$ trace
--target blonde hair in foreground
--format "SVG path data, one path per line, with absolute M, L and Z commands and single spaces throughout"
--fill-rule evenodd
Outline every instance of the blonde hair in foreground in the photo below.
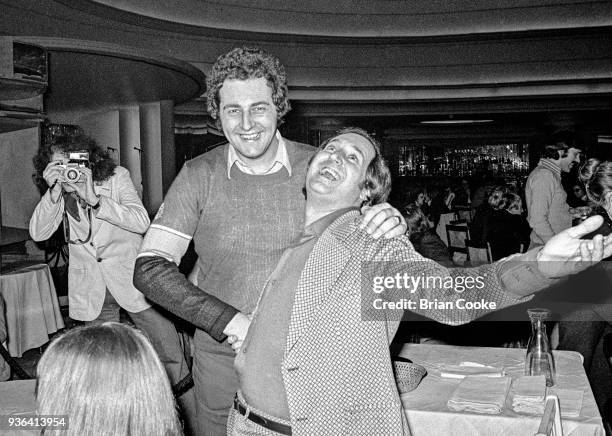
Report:
M 162 364 L 148 339 L 139 331 L 129 326 L 113 322 L 75 328 L 53 341 L 43 355 L 37 367 L 37 397 L 38 415 L 69 415 L 69 430 L 64 432 L 46 430 L 44 434 L 56 434 L 80 436 L 159 436 L 183 435 L 170 385 Z

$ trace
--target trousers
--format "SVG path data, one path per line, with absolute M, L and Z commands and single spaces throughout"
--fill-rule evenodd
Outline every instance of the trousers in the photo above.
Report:
M 227 427 L 227 436 L 283 436 L 283 434 L 269 429 L 251 421 L 246 416 L 241 414 L 233 408 L 229 412 Z M 279 419 L 257 409 L 251 407 L 246 403 L 239 390 L 238 395 L 239 400 L 247 409 L 247 414 L 253 412 L 264 418 L 266 418 L 290 426 L 290 421 Z
M 235 354 L 227 342 L 219 343 L 202 330 L 196 329 L 194 340 L 194 354 L 193 373 L 198 423 L 198 436 L 224 436 L 227 432 L 228 415 L 233 405 L 233 400 L 238 388 L 238 379 L 233 365 Z

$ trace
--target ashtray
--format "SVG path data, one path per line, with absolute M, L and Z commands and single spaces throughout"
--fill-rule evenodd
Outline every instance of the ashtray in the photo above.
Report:
M 411 362 L 401 361 L 396 360 L 392 362 L 396 381 L 399 393 L 402 394 L 412 391 L 418 386 L 423 378 L 427 373 L 426 369 L 422 366 Z

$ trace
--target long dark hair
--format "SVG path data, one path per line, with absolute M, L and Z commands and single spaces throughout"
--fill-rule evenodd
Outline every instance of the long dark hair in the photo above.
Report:
M 67 132 L 56 136 L 52 136 L 42 142 L 33 160 L 35 170 L 34 177 L 35 182 L 41 192 L 46 191 L 47 185 L 42 176 L 43 172 L 50 161 L 54 151 L 73 152 L 84 150 L 89 152 L 90 167 L 92 171 L 92 177 L 94 182 L 101 182 L 109 179 L 114 173 L 116 165 L 108 153 L 100 147 L 94 139 L 88 136 L 79 129 L 73 132 Z

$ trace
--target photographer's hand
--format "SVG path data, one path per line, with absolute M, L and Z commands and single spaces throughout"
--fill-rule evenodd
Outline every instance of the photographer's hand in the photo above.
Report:
M 71 182 L 64 182 L 69 186 L 74 189 L 74 192 L 83 200 L 92 207 L 97 205 L 99 202 L 99 196 L 95 193 L 93 183 L 92 172 L 90 168 L 84 167 L 80 167 L 79 170 L 85 177 L 85 181 Z
M 51 199 L 53 203 L 57 203 L 60 197 L 62 192 L 61 181 L 61 176 L 63 171 L 63 167 L 58 165 L 61 162 L 53 161 L 48 164 L 42 174 L 43 178 L 48 185 L 49 186 Z

